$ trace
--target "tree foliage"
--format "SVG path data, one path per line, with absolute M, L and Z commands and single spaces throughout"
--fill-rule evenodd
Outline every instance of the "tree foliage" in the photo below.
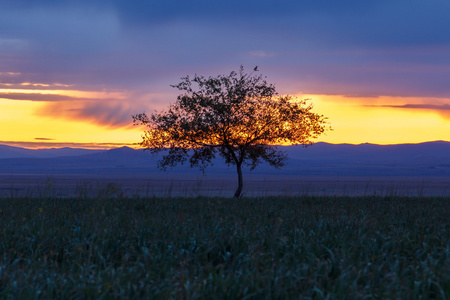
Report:
M 158 164 L 163 169 L 185 162 L 188 158 L 192 167 L 198 167 L 203 170 L 212 163 L 212 159 L 218 154 L 225 159 L 225 163 L 237 166 L 239 185 L 235 197 L 240 196 L 242 189 L 242 165 L 248 165 L 251 170 L 264 161 L 277 168 L 285 164 L 287 157 L 286 153 L 278 149 L 275 145 L 286 144 L 297 144 L 308 145 L 327 129 L 326 117 L 312 112 L 312 105 L 305 100 L 298 100 L 289 95 L 279 95 L 272 84 L 267 83 L 266 78 L 257 74 L 257 68 L 250 74 L 245 73 L 242 65 L 238 72 L 233 71 L 228 75 L 220 75 L 216 77 L 207 77 L 195 75 L 193 79 L 186 75 L 179 84 L 172 86 L 183 92 L 177 98 L 176 102 L 170 105 L 167 111 L 153 113 L 149 116 L 145 113 L 133 115 L 135 125 L 146 125 L 148 129 L 144 133 L 140 145 L 154 153 L 164 150 L 169 151 Z

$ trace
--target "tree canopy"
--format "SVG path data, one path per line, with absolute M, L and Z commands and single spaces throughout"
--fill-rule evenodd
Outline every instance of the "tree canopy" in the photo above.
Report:
M 251 74 L 246 74 L 242 65 L 238 72 L 233 71 L 228 75 L 220 75 L 216 77 L 207 77 L 195 75 L 193 79 L 188 76 L 182 78 L 180 83 L 172 86 L 182 92 L 175 103 L 171 104 L 166 111 L 149 114 L 142 113 L 133 116 L 134 124 L 148 126 L 142 136 L 140 146 L 154 153 L 167 150 L 168 154 L 159 161 L 159 167 L 165 170 L 189 159 L 191 167 L 198 167 L 203 170 L 212 163 L 212 159 L 218 154 L 223 158 L 227 164 L 236 166 L 238 175 L 238 187 L 234 196 L 239 197 L 243 189 L 242 166 L 248 165 L 251 170 L 264 161 L 277 168 L 282 167 L 287 159 L 286 153 L 278 149 L 277 145 L 308 145 L 328 128 L 326 117 L 312 112 L 313 106 L 305 99 L 299 100 L 289 95 L 279 95 L 273 84 L 267 83 L 266 78 L 259 73 L 256 66 Z

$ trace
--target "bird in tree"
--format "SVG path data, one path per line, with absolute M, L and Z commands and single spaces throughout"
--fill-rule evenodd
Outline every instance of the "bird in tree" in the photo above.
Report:
M 140 146 L 154 153 L 165 150 L 167 154 L 158 162 L 158 167 L 165 170 L 189 159 L 191 167 L 198 167 L 203 171 L 210 165 L 218 153 L 227 164 L 236 166 L 239 184 L 233 197 L 240 197 L 243 189 L 242 166 L 248 166 L 251 170 L 264 161 L 276 168 L 284 166 L 288 157 L 286 153 L 278 148 L 277 145 L 310 145 L 314 139 L 329 129 L 327 118 L 312 111 L 312 105 L 308 103 L 308 99 L 299 100 L 289 95 L 279 95 L 273 84 L 267 83 L 266 78 L 259 74 L 256 66 L 250 74 L 246 74 L 242 65 L 238 72 L 233 71 L 228 75 L 220 75 L 216 77 L 207 77 L 195 75 L 193 79 L 188 76 L 182 78 L 181 83 L 171 86 L 181 91 L 175 103 L 171 104 L 166 111 L 156 112 L 150 115 L 143 113 L 132 116 L 135 125 L 143 125 L 147 127 L 142 136 Z

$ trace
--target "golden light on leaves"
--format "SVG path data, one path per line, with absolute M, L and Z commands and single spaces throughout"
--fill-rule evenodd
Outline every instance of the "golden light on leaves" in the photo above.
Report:
M 142 113 L 133 116 L 134 123 L 148 125 L 148 130 L 144 132 L 143 139 L 140 145 L 154 153 L 164 150 L 170 150 L 159 162 L 158 166 L 164 169 L 172 167 L 189 159 L 191 167 L 198 167 L 203 171 L 218 154 L 227 164 L 236 166 L 238 177 L 238 187 L 233 197 L 240 197 L 243 187 L 242 166 L 247 165 L 252 170 L 264 161 L 276 168 L 284 166 L 288 154 L 272 146 L 282 143 L 307 145 L 327 130 L 328 125 L 325 117 L 312 111 L 312 105 L 308 105 L 305 100 L 295 100 L 290 96 L 281 96 L 277 93 L 274 85 L 267 82 L 262 75 L 256 74 L 257 66 L 248 75 L 242 65 L 238 72 L 233 71 L 228 75 L 220 75 L 214 78 L 195 75 L 192 80 L 186 75 L 178 85 L 172 86 L 181 92 L 175 103 L 171 104 L 167 110 L 149 115 Z

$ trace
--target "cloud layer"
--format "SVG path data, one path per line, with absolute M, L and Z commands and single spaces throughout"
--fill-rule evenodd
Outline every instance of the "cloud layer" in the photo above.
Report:
M 131 114 L 162 107 L 175 99 L 176 93 L 169 85 L 178 83 L 180 77 L 191 74 L 219 75 L 236 69 L 242 64 L 249 70 L 257 65 L 270 82 L 274 82 L 281 93 L 325 94 L 366 97 L 366 105 L 371 105 L 374 97 L 381 96 L 440 98 L 442 103 L 424 101 L 419 109 L 430 109 L 447 112 L 450 104 L 450 55 L 450 1 L 390 0 L 371 1 L 349 0 L 298 1 L 284 0 L 176 1 L 80 0 L 24 0 L 0 2 L 0 87 L 36 89 L 34 93 L 0 92 L 1 99 L 49 102 L 45 109 L 36 113 L 77 119 L 107 126 L 128 126 Z M 104 92 L 122 92 L 127 96 L 104 98 L 77 97 L 63 94 L 41 94 L 39 90 L 52 88 Z M 394 108 L 413 109 L 408 103 L 400 103 Z
M 30 1 L 0 5 L 0 40 L 2 57 L 11 57 L 2 65 L 3 72 L 20 72 L 27 78 L 48 81 L 61 81 L 85 85 L 129 86 L 172 82 L 181 75 L 205 70 L 224 72 L 243 64 L 250 66 L 264 64 L 263 71 L 279 79 L 299 82 L 299 87 L 308 92 L 308 85 L 301 86 L 302 82 L 320 83 L 331 92 L 340 92 L 333 85 L 343 85 L 346 90 L 359 85 L 370 93 L 386 84 L 383 93 L 406 92 L 408 83 L 417 82 L 424 89 L 448 95 L 450 87 L 439 81 L 433 81 L 428 75 L 432 72 L 435 79 L 450 72 L 448 53 L 450 46 L 450 2 L 446 1 L 342 1 L 203 1 L 141 1 L 137 3 L 128 1 Z M 393 79 L 397 83 L 394 91 Z

